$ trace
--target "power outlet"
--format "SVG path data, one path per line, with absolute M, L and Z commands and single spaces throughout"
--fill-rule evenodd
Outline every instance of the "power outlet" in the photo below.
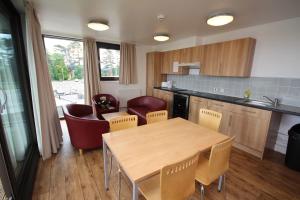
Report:
M 213 90 L 213 92 L 218 92 L 218 88 L 214 87 Z
M 220 92 L 223 93 L 224 93 L 224 88 L 220 88 Z

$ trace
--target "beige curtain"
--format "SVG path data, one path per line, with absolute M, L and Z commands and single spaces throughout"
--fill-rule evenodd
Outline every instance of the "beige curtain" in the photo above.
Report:
M 136 49 L 135 44 L 121 43 L 120 58 L 120 75 L 119 80 L 120 84 L 134 84 L 137 82 L 136 67 Z
M 99 73 L 97 52 L 96 41 L 93 39 L 89 38 L 85 38 L 84 41 L 84 79 L 85 87 L 84 85 L 85 91 L 84 95 L 85 97 L 85 103 L 91 105 L 91 101 L 93 96 L 100 93 L 100 86 L 99 81 L 100 83 Z
M 30 73 L 31 79 L 31 88 L 33 88 L 32 97 L 34 104 L 34 110 L 36 126 L 36 129 L 40 152 L 44 160 L 51 157 L 52 153 L 57 153 L 58 150 L 62 141 L 62 132 L 58 115 L 54 96 L 49 73 L 48 68 L 46 54 L 43 42 L 41 31 L 41 27 L 35 11 L 32 4 L 27 2 L 26 7 L 27 43 L 28 57 L 30 72 L 34 72 L 34 74 Z

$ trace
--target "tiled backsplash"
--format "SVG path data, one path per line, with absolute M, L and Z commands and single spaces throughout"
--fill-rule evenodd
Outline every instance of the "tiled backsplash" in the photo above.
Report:
M 250 99 L 263 100 L 263 96 L 267 96 L 271 98 L 279 98 L 283 104 L 293 105 L 296 106 L 300 106 L 300 79 L 280 78 L 271 78 L 255 77 L 245 78 L 223 77 L 214 77 L 194 75 L 188 75 L 184 76 L 180 75 L 168 75 L 167 79 L 173 81 L 174 87 L 192 90 L 196 91 L 213 93 L 225 95 L 230 96 L 243 97 L 244 90 L 250 89 L 252 93 Z

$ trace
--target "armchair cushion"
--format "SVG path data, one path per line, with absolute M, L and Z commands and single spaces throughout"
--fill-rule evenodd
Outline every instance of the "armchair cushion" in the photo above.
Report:
M 109 123 L 104 120 L 100 120 L 92 114 L 92 106 L 79 104 L 70 104 L 63 107 L 64 116 L 66 121 L 69 132 L 71 142 L 74 147 L 80 149 L 91 149 L 98 148 L 102 146 L 102 134 L 109 132 Z
M 142 96 L 129 100 L 127 103 L 128 114 L 134 114 L 138 116 L 138 125 L 142 125 L 147 123 L 146 120 L 146 114 L 149 112 L 157 111 L 162 110 L 166 110 L 167 105 L 166 101 L 163 100 L 155 97 L 149 96 Z

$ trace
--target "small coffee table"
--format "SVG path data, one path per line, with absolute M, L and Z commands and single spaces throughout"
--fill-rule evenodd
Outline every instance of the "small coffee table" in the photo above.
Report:
M 125 116 L 130 115 L 126 112 L 114 112 L 112 113 L 102 114 L 102 116 L 106 121 L 110 121 L 112 119 L 116 117 Z

